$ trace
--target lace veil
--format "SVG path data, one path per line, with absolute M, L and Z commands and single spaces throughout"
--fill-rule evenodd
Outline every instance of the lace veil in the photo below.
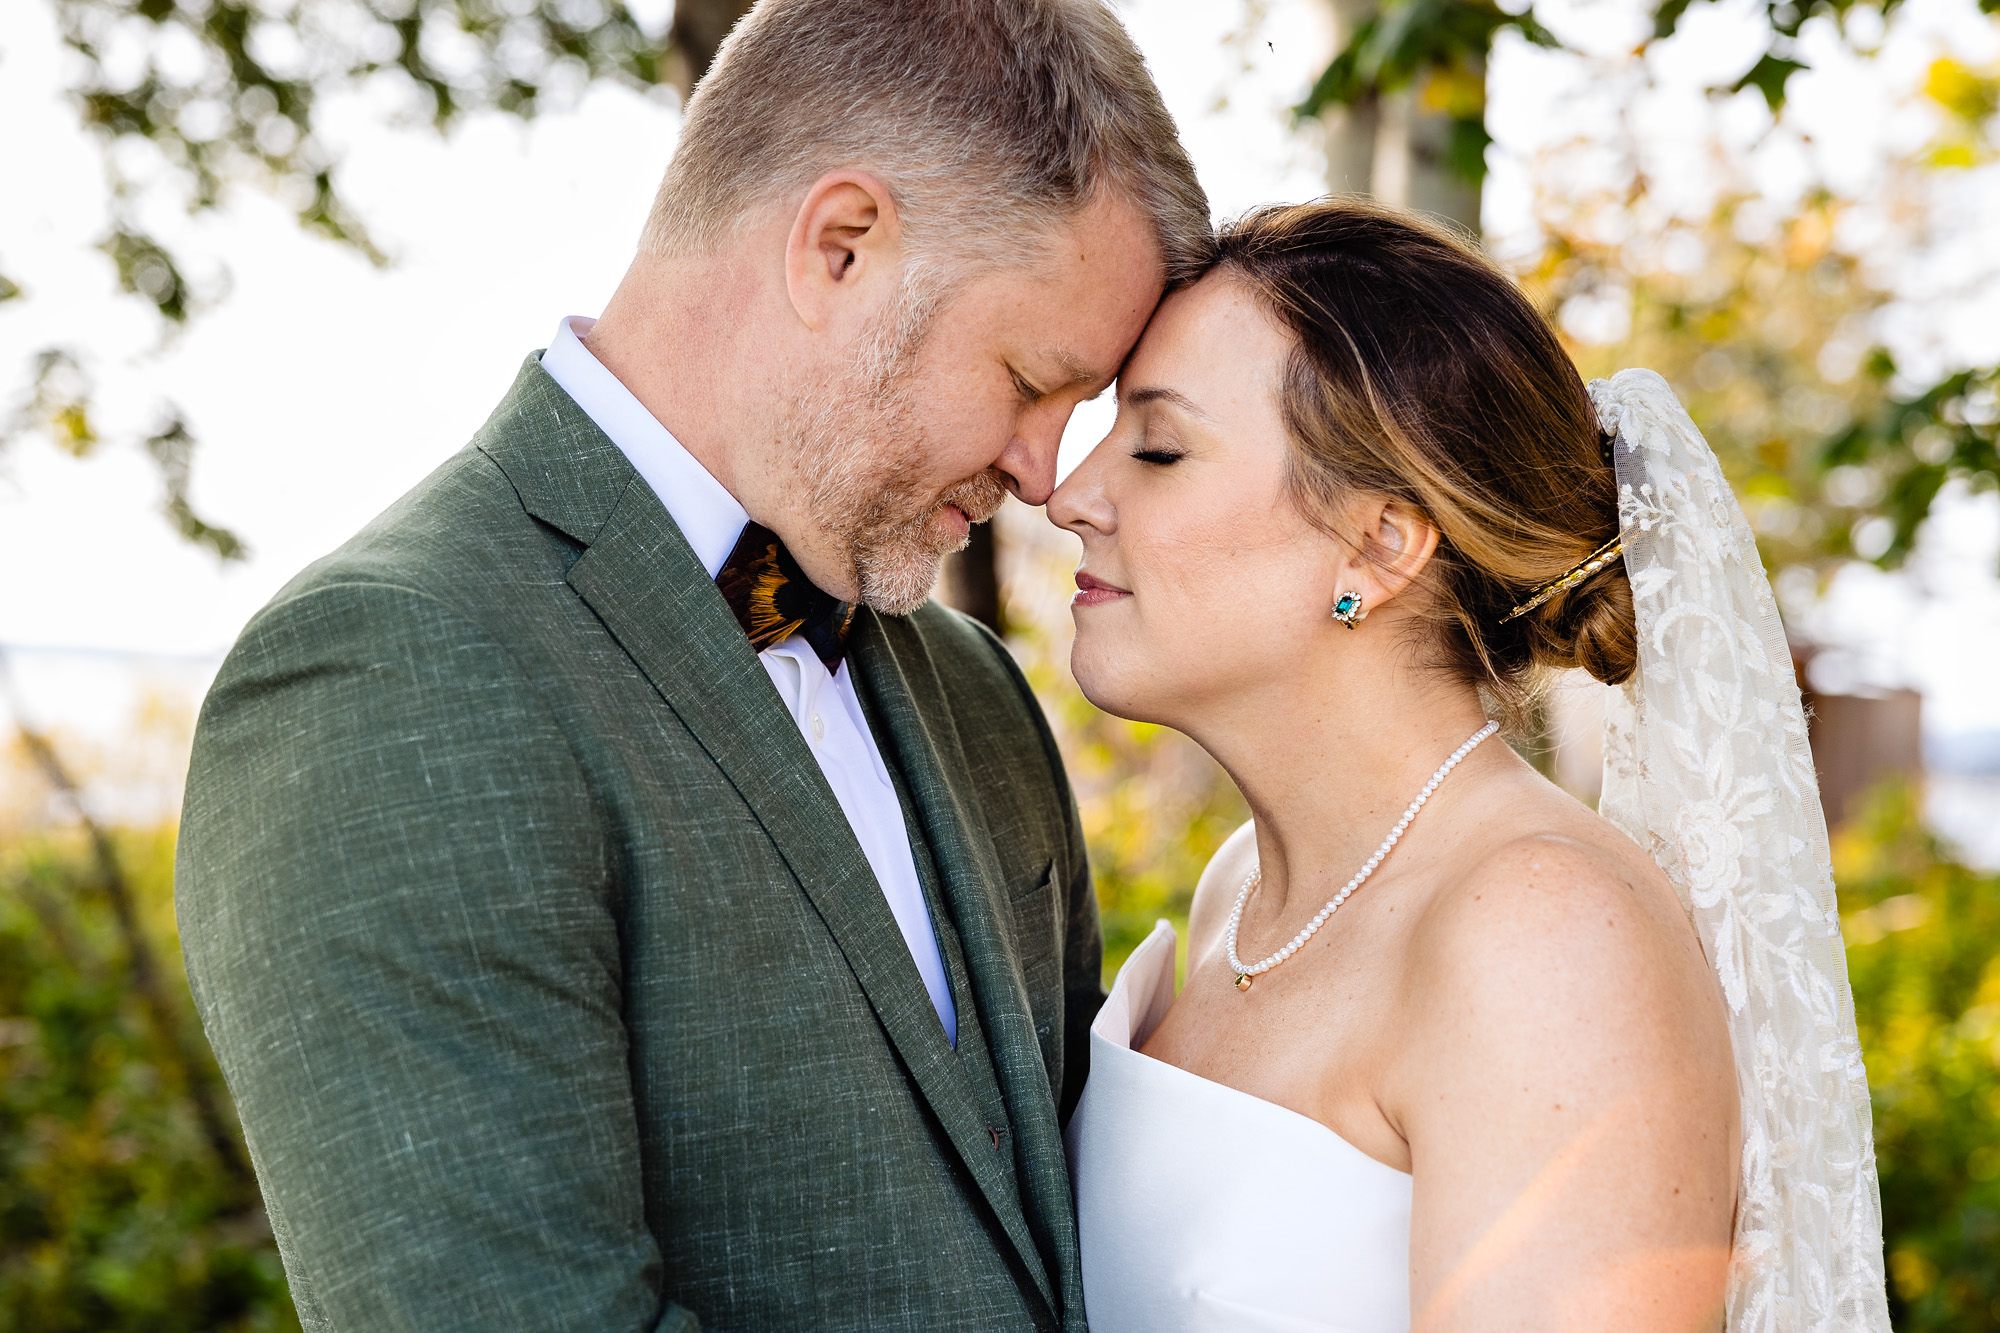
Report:
M 1790 652 L 1751 532 L 1714 455 L 1664 379 L 1649 370 L 1630 369 L 1589 386 L 1602 426 L 1614 436 L 1624 562 L 1634 595 L 1640 668 L 1625 686 L 1609 690 L 1601 812 L 1646 848 L 1675 885 L 1719 978 L 1727 1008 L 1742 1103 L 1743 1144 L 1727 1315 L 1728 1333 L 1888 1332 L 1871 1114 L 1843 952 L 1825 826 Z

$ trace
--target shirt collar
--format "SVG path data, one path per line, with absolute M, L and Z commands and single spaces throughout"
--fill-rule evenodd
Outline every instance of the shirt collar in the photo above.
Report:
M 733 551 L 749 519 L 743 507 L 582 343 L 596 320 L 575 316 L 561 320 L 540 365 L 619 449 L 662 502 L 710 577 L 716 577 Z

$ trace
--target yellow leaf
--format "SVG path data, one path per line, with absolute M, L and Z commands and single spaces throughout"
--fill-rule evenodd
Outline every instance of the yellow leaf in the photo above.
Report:
M 1817 209 L 1804 213 L 1794 220 L 1788 231 L 1786 247 L 1786 261 L 1795 267 L 1806 267 L 1822 258 L 1831 246 L 1832 236 L 1832 222 L 1825 210 Z
M 1992 115 L 2000 102 L 2000 79 L 1978 73 L 1946 56 L 1932 62 L 1923 87 L 1926 95 L 1951 112 L 1967 120 L 1979 122 Z
M 1899 1294 L 1907 1301 L 1914 1301 L 1930 1290 L 1937 1278 L 1936 1266 L 1927 1258 L 1913 1249 L 1897 1249 L 1889 1255 L 1889 1267 Z
M 1425 110 L 1463 118 L 1471 118 L 1483 115 L 1486 99 L 1485 79 L 1480 72 L 1461 63 L 1452 67 L 1435 70 L 1425 82 L 1418 100 Z
M 1982 156 L 1973 145 L 1962 140 L 1942 143 L 1931 150 L 1924 159 L 1927 165 L 1936 168 L 1966 168 L 1978 165 Z

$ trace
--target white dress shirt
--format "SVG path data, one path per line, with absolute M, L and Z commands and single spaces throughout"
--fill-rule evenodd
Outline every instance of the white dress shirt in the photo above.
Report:
M 831 788 L 881 888 L 950 1041 L 956 1043 L 955 1008 L 914 860 L 900 802 L 861 708 L 847 660 L 831 675 L 813 648 L 797 635 L 761 652 L 760 659 Z M 582 343 L 595 320 L 574 316 L 561 321 L 540 365 L 621 451 L 662 502 L 710 577 L 718 575 L 749 521 L 743 507 Z

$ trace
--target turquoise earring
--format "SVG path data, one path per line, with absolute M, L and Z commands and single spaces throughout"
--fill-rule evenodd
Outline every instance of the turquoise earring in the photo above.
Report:
M 1349 590 L 1339 596 L 1331 611 L 1331 618 L 1352 630 L 1367 614 L 1360 594 Z

